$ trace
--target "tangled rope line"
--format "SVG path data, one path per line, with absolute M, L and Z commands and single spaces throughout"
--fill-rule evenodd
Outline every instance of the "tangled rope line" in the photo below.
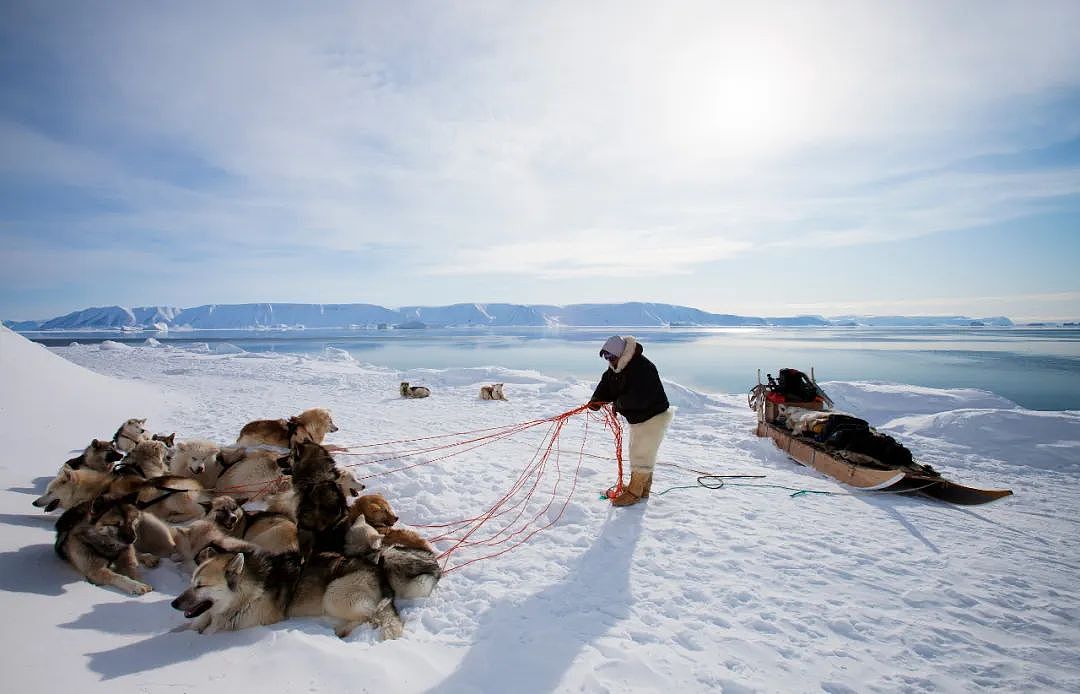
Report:
M 441 523 L 413 526 L 440 531 L 430 542 L 449 544 L 438 556 L 446 574 L 479 561 L 499 556 L 520 546 L 561 519 L 576 489 L 581 468 L 587 454 L 585 448 L 591 423 L 598 423 L 612 432 L 618 466 L 618 482 L 612 489 L 622 491 L 622 427 L 609 404 L 593 412 L 587 404 L 553 416 L 504 426 L 347 447 L 337 455 L 375 455 L 372 459 L 344 465 L 344 467 L 357 467 L 445 451 L 442 455 L 357 477 L 365 480 L 440 462 L 546 424 L 547 431 L 530 459 L 523 467 L 506 492 L 481 513 L 465 518 Z M 577 461 L 568 485 L 564 484 L 561 437 L 569 419 L 585 414 L 580 445 L 576 452 Z M 451 555 L 464 548 L 493 550 L 449 567 Z M 421 444 L 414 447 L 379 453 L 379 447 Z M 470 438 L 441 444 L 435 441 L 462 436 Z M 558 510 L 545 524 L 543 519 L 554 507 Z M 553 480 L 542 486 L 542 482 L 549 477 Z M 530 503 L 539 494 L 541 498 L 534 504 Z

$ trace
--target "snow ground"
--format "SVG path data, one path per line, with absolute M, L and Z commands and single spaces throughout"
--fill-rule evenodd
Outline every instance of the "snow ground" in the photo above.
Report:
M 789 461 L 766 440 L 756 439 L 744 397 L 698 393 L 668 382 L 669 397 L 679 410 L 660 455 L 662 462 L 725 474 L 766 474 L 767 479 L 735 481 L 837 492 L 794 496 L 779 488 L 729 485 L 721 490 L 668 488 L 694 485 L 695 475 L 679 467 L 659 466 L 649 502 L 617 511 L 597 497 L 615 478 L 609 437 L 593 425 L 581 458 L 582 419 L 572 420 L 561 438 L 562 495 L 580 459 L 579 484 L 559 522 L 514 551 L 449 573 L 431 598 L 402 605 L 406 636 L 385 644 L 363 627 L 343 642 L 320 620 L 296 620 L 241 632 L 208 636 L 169 632 L 184 620 L 168 604 L 187 580 L 171 563 L 146 573 L 156 591 L 137 598 L 89 585 L 52 551 L 54 517 L 29 506 L 61 464 L 94 437 L 108 438 L 128 416 L 148 416 L 150 430 L 229 442 L 250 419 L 285 416 L 312 406 L 328 407 L 340 428 L 327 442 L 352 446 L 505 425 L 560 413 L 586 401 L 594 384 L 502 369 L 390 370 L 356 362 L 335 349 L 317 358 L 161 347 L 74 346 L 50 351 L 0 328 L 0 413 L 17 433 L 0 465 L 0 581 L 5 644 L 1 661 L 7 690 L 216 691 L 544 692 L 711 691 L 1080 691 L 1080 578 L 1080 492 L 1080 412 L 1031 412 L 986 392 L 861 383 L 824 384 L 841 407 L 866 415 L 952 479 L 979 486 L 1012 488 L 1016 495 L 983 507 L 958 507 L 907 496 L 855 493 Z M 490 507 L 529 461 L 544 432 L 539 428 L 437 463 L 365 480 L 389 498 L 405 523 L 427 524 L 462 518 Z M 364 456 L 338 457 L 362 476 L 431 458 L 419 455 L 404 460 L 363 465 Z M 505 382 L 509 402 L 479 401 L 479 384 Z M 396 397 L 401 379 L 433 388 L 425 401 Z M 553 521 L 561 500 L 537 522 Z M 478 556 L 465 548 L 451 562 Z

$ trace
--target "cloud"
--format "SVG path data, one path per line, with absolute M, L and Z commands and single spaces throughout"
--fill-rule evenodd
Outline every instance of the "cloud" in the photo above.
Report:
M 9 103 L 35 106 L 0 110 L 0 176 L 38 183 L 49 195 L 73 188 L 110 202 L 106 209 L 25 214 L 2 210 L 4 235 L 44 244 L 95 243 L 105 252 L 131 233 L 155 244 L 161 257 L 199 252 L 210 262 L 225 263 L 238 253 L 303 244 L 325 253 L 361 253 L 392 247 L 439 283 L 474 274 L 512 272 L 538 279 L 693 273 L 710 262 L 764 249 L 780 252 L 809 244 L 860 245 L 942 232 L 1042 211 L 1080 190 L 1076 168 L 960 171 L 959 164 L 977 156 L 1036 149 L 1080 135 L 1080 114 L 1049 105 L 1080 90 L 1080 7 L 1073 3 L 696 3 L 550 3 L 499 5 L 322 4 L 296 11 L 259 4 L 75 7 L 61 14 L 33 3 L 11 10 L 6 44 L 56 83 L 30 75 L 8 83 Z M 271 283 L 253 268 L 250 283 Z
M 730 241 L 720 238 L 703 238 L 695 241 L 681 237 L 669 238 L 662 230 L 630 231 L 612 231 L 591 230 L 571 238 L 566 238 L 497 244 L 480 249 L 463 249 L 436 266 L 428 266 L 427 271 L 437 275 L 484 274 L 512 276 L 524 273 L 547 279 L 560 279 L 580 277 L 633 277 L 641 274 L 660 275 L 688 274 L 697 265 L 733 257 L 751 246 L 748 242 Z

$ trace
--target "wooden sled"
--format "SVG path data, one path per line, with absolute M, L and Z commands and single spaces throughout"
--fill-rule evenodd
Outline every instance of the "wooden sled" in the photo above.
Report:
M 827 450 L 822 445 L 810 438 L 795 435 L 783 428 L 767 421 L 759 420 L 756 432 L 759 437 L 768 437 L 791 458 L 802 465 L 815 469 L 843 483 L 858 489 L 919 494 L 959 505 L 976 505 L 990 502 L 1012 494 L 1010 489 L 983 489 L 966 486 L 940 477 L 901 469 L 882 469 L 855 464 Z

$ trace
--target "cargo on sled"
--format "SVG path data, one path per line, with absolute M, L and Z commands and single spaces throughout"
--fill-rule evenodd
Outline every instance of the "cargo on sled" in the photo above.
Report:
M 907 448 L 888 435 L 878 432 L 865 421 L 853 415 L 835 411 L 833 402 L 820 388 L 813 377 L 794 369 L 781 369 L 776 379 L 768 374 L 768 383 L 759 383 L 749 391 L 748 404 L 757 414 L 757 436 L 771 438 L 777 446 L 796 462 L 815 469 L 847 485 L 864 490 L 881 490 L 916 493 L 955 504 L 972 505 L 986 503 L 1013 494 L 1009 489 L 984 489 L 966 486 L 944 478 L 930 466 L 916 462 Z

